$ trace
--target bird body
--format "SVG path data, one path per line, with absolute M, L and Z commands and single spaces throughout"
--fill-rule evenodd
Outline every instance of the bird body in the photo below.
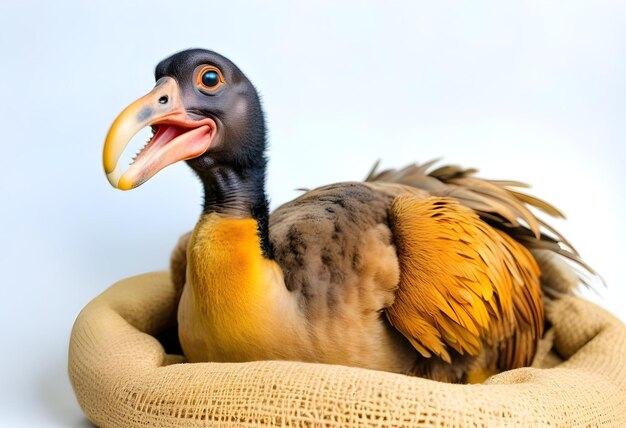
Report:
M 346 364 L 395 371 L 407 371 L 410 367 L 409 359 L 397 358 L 397 347 L 405 342 L 385 324 L 381 309 L 391 303 L 398 279 L 398 265 L 389 230 L 382 223 L 375 224 L 352 244 L 353 255 L 344 252 L 343 263 L 350 268 L 335 266 L 345 241 L 355 236 L 336 231 L 334 226 L 350 221 L 345 216 L 342 222 L 335 215 L 324 221 L 309 214 L 309 222 L 287 221 L 277 227 L 275 234 L 287 233 L 293 240 L 283 241 L 285 246 L 276 245 L 277 258 L 273 260 L 266 259 L 260 251 L 257 225 L 250 219 L 235 219 L 212 214 L 203 215 L 189 239 L 186 266 L 186 280 L 179 307 L 179 331 L 185 353 L 191 361 L 248 361 L 258 359 L 283 359 Z M 317 272 L 316 279 L 310 282 L 305 275 L 290 275 L 295 270 Z M 325 241 L 334 235 L 338 245 L 331 247 Z M 302 244 L 319 256 L 312 258 Z M 356 200 L 343 199 L 343 204 L 354 204 Z M 306 216 L 306 210 L 300 207 L 297 214 Z M 405 345 L 408 357 L 415 352 Z M 360 248 L 368 248 L 360 256 Z M 288 285 L 283 272 L 287 272 Z M 395 350 L 391 355 L 385 350 Z
M 281 359 L 342 364 L 410 374 L 433 372 L 419 362 L 434 355 L 447 363 L 462 360 L 467 366 L 459 376 L 465 380 L 488 368 L 487 373 L 495 373 L 500 362 L 503 367 L 519 367 L 530 364 L 543 329 L 543 312 L 537 262 L 523 246 L 480 220 L 478 216 L 452 199 L 435 197 L 418 189 L 386 183 L 341 183 L 312 191 L 276 210 L 270 218 L 270 235 L 275 254 L 274 259 L 265 258 L 260 249 L 258 226 L 253 219 L 225 217 L 214 213 L 202 215 L 187 243 L 185 280 L 179 308 L 179 336 L 189 361 L 248 361 L 262 359 Z M 517 353 L 495 353 L 492 348 L 505 345 Z
M 251 83 L 230 61 L 210 51 L 192 50 L 173 55 L 158 65 L 156 89 L 127 108 L 114 123 L 105 143 L 104 164 L 111 184 L 122 189 L 137 187 L 166 165 L 185 159 L 203 181 L 205 193 L 204 211 L 191 234 L 182 239 L 172 258 L 172 278 L 181 291 L 178 315 L 180 341 L 188 361 L 244 361 L 282 359 L 347 365 L 421 376 L 452 382 L 479 382 L 496 372 L 531 364 L 544 328 L 542 293 L 554 291 L 540 279 L 543 267 L 533 254 L 550 250 L 582 264 L 576 252 L 563 237 L 530 212 L 530 205 L 554 215 L 561 215 L 552 205 L 513 189 L 522 183 L 481 180 L 473 175 L 475 171 L 449 166 L 432 169 L 432 163 L 377 173 L 374 169 L 365 182 L 338 183 L 310 191 L 270 213 L 264 191 L 265 159 L 265 127 L 258 97 Z M 127 171 L 121 174 L 116 163 L 130 135 L 148 123 L 156 134 Z

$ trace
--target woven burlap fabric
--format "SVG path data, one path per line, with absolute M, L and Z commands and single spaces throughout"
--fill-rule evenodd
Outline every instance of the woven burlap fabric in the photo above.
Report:
M 626 326 L 602 309 L 577 297 L 565 297 L 547 306 L 547 315 L 553 326 L 546 336 L 533 368 L 518 369 L 494 376 L 482 385 L 452 385 L 394 374 L 340 366 L 274 361 L 234 364 L 176 364 L 182 357 L 167 355 L 154 335 L 173 327 L 176 310 L 176 294 L 167 273 L 152 273 L 131 278 L 117 283 L 86 306 L 77 318 L 72 332 L 69 353 L 69 375 L 80 406 L 94 424 L 104 427 L 256 426 L 261 425 L 296 426 L 537 426 L 626 426 Z

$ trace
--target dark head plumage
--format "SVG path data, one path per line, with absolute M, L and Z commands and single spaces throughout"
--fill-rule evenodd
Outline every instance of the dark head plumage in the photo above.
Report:
M 105 142 L 104 162 L 107 175 L 114 186 L 125 190 L 136 187 L 168 165 L 184 159 L 202 180 L 205 192 L 204 211 L 239 216 L 252 216 L 258 221 L 263 250 L 268 255 L 272 254 L 267 229 L 269 210 L 264 190 L 266 163 L 266 134 L 264 116 L 257 91 L 240 69 L 228 59 L 212 51 L 201 49 L 190 49 L 175 54 L 161 61 L 155 69 L 156 86 L 152 91 L 125 109 L 115 121 Z M 152 126 L 154 136 L 125 173 L 120 172 L 116 162 L 131 136 L 146 126 Z
M 217 162 L 226 162 L 240 168 L 245 168 L 263 158 L 266 146 L 264 117 L 257 91 L 249 80 L 234 63 L 221 55 L 205 49 L 190 49 L 175 54 L 161 61 L 155 69 L 155 80 L 170 76 L 178 82 L 187 114 L 192 118 L 203 118 L 210 117 L 217 122 L 217 132 L 210 150 L 202 156 L 187 161 L 198 173 Z M 199 78 L 198 74 L 207 66 L 216 68 L 223 78 L 223 83 L 214 91 L 203 90 L 202 86 L 196 84 Z

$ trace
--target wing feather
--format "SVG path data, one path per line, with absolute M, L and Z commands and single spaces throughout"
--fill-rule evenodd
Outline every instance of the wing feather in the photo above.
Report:
M 476 169 L 447 165 L 432 169 L 438 160 L 433 160 L 420 165 L 413 164 L 398 170 L 392 169 L 377 172 L 378 162 L 365 180 L 369 182 L 383 181 L 403 184 L 425 190 L 433 196 L 449 197 L 457 200 L 474 211 L 492 226 L 503 230 L 530 249 L 548 249 L 572 261 L 584 270 L 579 276 L 579 281 L 587 284 L 589 276 L 602 280 L 596 272 L 583 262 L 575 248 L 557 231 L 535 215 L 529 208 L 534 208 L 557 218 L 564 218 L 563 212 L 547 202 L 516 189 L 529 187 L 526 183 L 509 180 L 488 180 L 476 177 Z
M 503 370 L 530 364 L 543 330 L 543 313 L 538 266 L 529 251 L 504 232 L 493 228 L 483 221 L 471 210 L 453 199 L 436 197 L 425 199 L 403 194 L 395 199 L 390 209 L 390 220 L 396 242 L 401 271 L 400 282 L 395 302 L 385 311 L 389 320 L 413 345 L 423 355 L 428 353 L 437 355 L 445 361 L 452 361 L 454 354 L 478 356 L 485 342 L 500 349 L 499 362 Z

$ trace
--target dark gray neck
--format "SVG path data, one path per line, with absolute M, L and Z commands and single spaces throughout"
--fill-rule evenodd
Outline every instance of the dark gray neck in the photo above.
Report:
M 245 106 L 241 117 L 220 120 L 222 132 L 220 149 L 219 145 L 205 155 L 188 161 L 190 165 L 199 175 L 204 185 L 204 202 L 203 209 L 205 213 L 215 212 L 229 216 L 241 218 L 253 218 L 257 221 L 262 251 L 266 257 L 273 258 L 273 252 L 269 236 L 269 206 L 265 193 L 265 179 L 266 161 L 265 152 L 267 147 L 264 116 L 257 93 L 252 90 L 245 98 Z
M 264 188 L 265 164 L 243 169 L 239 169 L 224 165 L 216 165 L 204 172 L 201 176 L 204 187 L 204 196 L 203 213 L 210 213 L 215 212 L 226 216 L 240 218 L 253 218 L 257 221 L 262 252 L 266 258 L 273 258 L 273 251 L 269 236 L 269 204 L 266 197 Z

